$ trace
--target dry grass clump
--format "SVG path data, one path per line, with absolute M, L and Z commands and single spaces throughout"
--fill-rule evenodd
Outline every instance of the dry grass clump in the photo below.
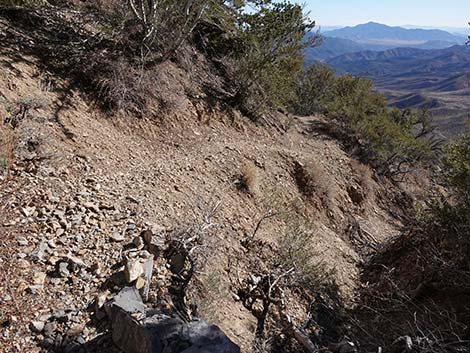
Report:
M 17 99 L 11 103 L 3 99 L 0 100 L 0 174 L 4 174 L 9 177 L 14 163 L 15 151 L 19 136 L 18 129 L 22 121 L 30 117 L 33 110 L 44 108 L 48 102 L 45 98 L 39 97 L 27 97 L 29 96 Z
M 363 203 L 369 200 L 373 199 L 375 192 L 375 184 L 373 178 L 374 173 L 372 169 L 368 166 L 356 160 L 351 160 L 350 163 L 352 171 L 360 187 L 360 196 L 353 197 L 351 194 L 359 194 L 357 191 L 352 193 L 350 191 L 350 195 L 352 199 L 357 201 L 357 203 Z
M 330 205 L 334 199 L 336 194 L 336 189 L 331 179 L 322 166 L 317 162 L 312 160 L 304 164 L 299 162 L 295 162 L 294 167 L 294 177 L 298 188 L 301 193 L 308 198 L 318 197 L 327 208 Z
M 240 171 L 240 175 L 237 181 L 238 187 L 242 190 L 249 193 L 249 194 L 254 195 L 258 193 L 259 189 L 259 174 L 257 168 L 252 161 L 247 161 L 242 164 Z
M 156 87 L 153 73 L 148 70 L 141 70 L 131 63 L 123 59 L 105 64 L 108 66 L 105 71 L 100 73 L 101 77 L 97 80 L 103 102 L 106 107 L 111 111 L 115 113 L 120 112 L 132 112 L 142 116 L 147 110 L 152 99 L 155 95 L 155 91 Z
M 9 177 L 14 162 L 15 148 L 17 140 L 17 135 L 11 126 L 4 123 L 5 118 L 3 116 L 0 111 L 0 174 L 4 174 Z

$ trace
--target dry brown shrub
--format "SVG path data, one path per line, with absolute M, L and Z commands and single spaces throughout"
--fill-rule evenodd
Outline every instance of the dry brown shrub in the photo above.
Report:
M 361 189 L 362 197 L 361 203 L 365 202 L 369 200 L 373 199 L 375 192 L 375 184 L 373 178 L 374 173 L 372 169 L 368 166 L 356 160 L 351 160 L 350 163 L 352 170 L 359 185 Z
M 295 162 L 294 167 L 294 177 L 299 191 L 305 196 L 309 198 L 318 197 L 327 208 L 333 201 L 337 192 L 336 191 L 335 184 L 331 182 L 331 179 L 322 166 L 316 161 L 313 160 L 306 163 Z
M 247 161 L 242 164 L 240 171 L 240 175 L 238 183 L 240 189 L 254 195 L 259 191 L 259 174 L 257 168 L 252 161 Z
M 5 174 L 8 178 L 10 174 L 14 161 L 15 152 L 14 154 L 17 139 L 17 135 L 10 125 L 4 124 L 4 118 L 0 111 L 0 174 Z
M 121 59 L 114 62 L 107 62 L 108 67 L 105 73 L 101 73 L 101 77 L 98 83 L 100 88 L 101 96 L 106 106 L 113 112 L 132 112 L 142 116 L 147 110 L 152 100 L 155 96 L 156 89 L 154 72 L 147 70 L 143 70 L 124 59 Z

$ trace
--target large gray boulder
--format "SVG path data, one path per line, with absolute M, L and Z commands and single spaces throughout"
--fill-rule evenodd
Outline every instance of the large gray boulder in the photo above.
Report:
M 209 324 L 202 320 L 196 320 L 186 323 L 178 318 L 147 310 L 145 314 L 142 314 L 142 302 L 139 298 L 139 294 L 137 290 L 125 287 L 107 307 L 107 311 L 111 321 L 113 343 L 125 353 L 240 353 L 240 348 L 231 341 L 217 326 Z

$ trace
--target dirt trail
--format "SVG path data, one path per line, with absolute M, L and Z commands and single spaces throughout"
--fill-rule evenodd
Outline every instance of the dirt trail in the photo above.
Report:
M 123 234 L 129 242 L 142 229 L 156 224 L 169 232 L 198 223 L 214 205 L 219 205 L 213 219 L 219 226 L 215 235 L 208 240 L 211 251 L 207 253 L 206 267 L 198 281 L 200 288 L 193 293 L 199 303 L 201 314 L 220 326 L 245 351 L 249 353 L 255 327 L 255 319 L 234 296 L 237 284 L 231 267 L 236 262 L 240 278 L 247 276 L 253 259 L 248 259 L 240 241 L 251 233 L 258 219 L 269 210 L 295 204 L 304 210 L 315 226 L 312 242 L 319 256 L 312 261 L 324 262 L 335 274 L 342 296 L 352 303 L 364 254 L 399 232 L 401 223 L 391 216 L 385 200 L 383 187 L 368 178 L 370 196 L 358 202 L 353 191 L 362 190 L 361 178 L 367 178 L 336 142 L 323 136 L 310 136 L 303 123 L 295 120 L 293 126 L 284 133 L 256 126 L 241 116 L 230 117 L 220 114 L 212 116 L 204 123 L 199 122 L 197 109 L 188 102 L 172 115 L 157 124 L 152 121 L 110 118 L 73 91 L 65 93 L 68 103 L 64 102 L 64 93 L 45 88 L 42 74 L 31 57 L 18 61 L 4 55 L 0 60 L 0 93 L 2 116 L 9 114 L 6 108 L 26 99 L 41 99 L 39 107 L 30 110 L 17 129 L 17 156 L 13 179 L 1 181 L 0 196 L 3 201 L 0 216 L 2 281 L 1 287 L 2 352 L 38 352 L 37 337 L 30 330 L 30 323 L 42 316 L 53 315 L 59 310 L 73 310 L 77 319 L 70 319 L 71 328 L 85 322 L 88 314 L 83 310 L 100 292 L 100 286 L 113 272 L 113 266 L 119 259 L 122 243 L 112 240 L 115 233 Z M 304 196 L 295 176 L 295 164 L 319 166 L 318 182 L 327 188 L 329 200 Z M 236 188 L 241 166 L 248 160 L 255 165 L 259 186 L 253 196 Z M 257 235 L 264 243 L 273 243 L 287 231 L 285 222 L 278 217 L 264 223 Z M 85 266 L 65 278 L 51 276 L 63 256 L 78 258 Z M 42 243 L 48 243 L 48 254 L 43 258 L 36 256 Z M 95 334 L 92 329 L 82 329 L 79 334 L 87 341 Z M 64 83 L 55 82 L 57 88 Z

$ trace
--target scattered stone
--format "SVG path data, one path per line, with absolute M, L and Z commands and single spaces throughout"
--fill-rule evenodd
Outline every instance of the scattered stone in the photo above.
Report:
M 70 272 L 68 269 L 68 263 L 66 262 L 60 262 L 58 265 L 58 269 L 57 271 L 59 276 L 63 278 L 67 278 L 70 276 Z
M 44 285 L 46 277 L 47 277 L 46 273 L 40 272 L 35 272 L 33 276 L 33 284 L 41 287 Z
M 49 251 L 50 253 L 50 248 L 47 243 L 48 242 L 43 240 L 40 243 L 31 255 L 34 260 L 45 261 L 46 261 L 46 256 Z
M 51 337 L 53 336 L 55 332 L 57 327 L 56 323 L 52 322 L 47 322 L 49 323 L 46 323 L 42 331 L 45 337 Z
M 115 208 L 115 206 L 109 203 L 105 202 L 101 202 L 99 207 L 101 208 L 99 209 L 108 210 L 114 210 Z
M 121 309 L 125 312 L 131 314 L 135 314 L 137 313 L 144 314 L 146 310 L 145 304 L 143 302 L 138 290 L 133 287 L 125 287 L 113 298 L 112 302 L 106 305 L 106 310 L 111 317 L 113 307 L 117 307 Z
M 154 256 L 145 250 L 140 252 L 131 252 L 127 253 L 124 257 L 124 261 L 125 267 L 124 272 L 127 283 L 132 283 L 140 278 L 139 284 L 141 291 L 142 296 L 146 302 L 148 297 L 152 274 L 153 270 Z M 143 279 L 144 283 L 141 283 Z
M 138 204 L 141 202 L 132 196 L 128 195 L 126 198 L 128 201 Z
M 85 202 L 83 205 L 85 208 L 95 213 L 100 213 L 100 209 L 99 208 L 96 204 L 89 202 Z
M 18 245 L 21 246 L 27 246 L 28 244 L 28 240 L 26 238 L 22 237 L 18 237 L 17 240 Z
M 40 333 L 44 330 L 45 324 L 45 322 L 41 321 L 32 321 L 30 325 L 31 330 L 36 333 Z
M 30 268 L 31 265 L 27 260 L 23 259 L 19 259 L 17 262 L 17 264 L 18 268 L 25 269 Z
M 29 217 L 33 216 L 34 212 L 35 214 L 36 208 L 37 207 L 24 207 L 23 209 L 22 207 L 22 212 L 25 217 Z
M 75 324 L 66 332 L 67 336 L 72 337 L 76 337 L 80 335 L 84 329 L 85 328 L 85 324 Z
M 114 242 L 121 242 L 125 240 L 125 236 L 122 233 L 118 232 L 113 232 L 110 237 Z
M 86 263 L 82 260 L 77 257 L 70 255 L 68 255 L 67 258 L 74 268 L 75 267 L 86 268 L 88 267 Z

